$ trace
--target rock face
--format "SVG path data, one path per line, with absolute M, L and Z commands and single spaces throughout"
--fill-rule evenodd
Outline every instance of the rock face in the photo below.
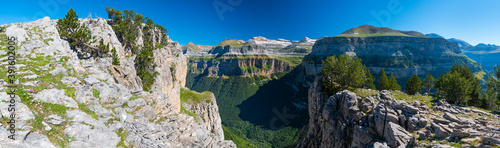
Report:
M 247 57 L 240 59 L 209 59 L 208 61 L 204 61 L 204 59 L 190 59 L 189 62 L 192 63 L 191 68 L 192 72 L 197 72 L 197 73 L 209 76 L 235 75 L 247 76 L 252 75 L 270 75 L 276 72 L 283 72 L 290 71 L 293 67 L 290 63 L 281 60 L 275 59 L 265 56 L 256 56 L 254 57 Z
M 142 80 L 137 76 L 134 61 L 135 55 L 123 49 L 112 28 L 104 19 L 81 19 L 80 22 L 86 24 L 92 35 L 97 40 L 104 39 L 104 44 L 108 44 L 116 49 L 120 59 L 120 66 L 111 65 L 112 58 L 108 56 L 100 58 L 88 57 L 87 53 L 81 52 L 79 48 L 70 49 L 68 42 L 61 39 L 55 27 L 56 21 L 47 17 L 33 22 L 13 24 L 7 26 L 8 35 L 19 37 L 23 42 L 18 42 L 20 56 L 16 65 L 20 74 L 31 75 L 27 77 L 19 78 L 19 84 L 26 88 L 23 99 L 16 97 L 16 140 L 8 139 L 9 133 L 3 119 L 0 123 L 0 147 L 54 147 L 62 145 L 70 147 L 123 147 L 127 146 L 136 147 L 236 147 L 232 141 L 225 141 L 216 100 L 212 95 L 211 102 L 192 106 L 192 110 L 199 115 L 201 120 L 197 121 L 193 117 L 180 112 L 180 89 L 185 85 L 187 70 L 187 60 L 177 42 L 169 41 L 168 46 L 154 50 L 157 78 L 149 92 L 142 91 Z M 8 117 L 7 103 L 0 102 L 0 118 Z M 5 70 L 6 63 L 0 63 L 0 70 Z M 6 93 L 0 93 L 1 100 L 8 97 Z M 34 66 L 40 63 L 49 63 L 41 66 Z M 138 39 L 138 45 L 142 44 L 142 39 Z M 7 89 L 3 84 L 0 90 Z M 6 51 L 2 46 L 1 51 Z M 35 88 L 42 90 L 28 89 Z
M 221 124 L 221 119 L 219 115 L 219 110 L 215 97 L 213 93 L 211 93 L 210 96 L 209 101 L 202 102 L 195 104 L 191 105 L 187 105 L 192 112 L 200 116 L 200 118 L 199 122 L 203 123 L 202 126 L 210 132 L 213 133 L 222 139 L 224 138 L 223 131 Z
M 467 108 L 461 107 L 453 106 L 444 102 L 435 102 L 433 109 L 429 109 L 426 105 L 417 101 L 412 103 L 400 100 L 387 91 L 383 91 L 376 95 L 363 98 L 347 90 L 338 92 L 332 96 L 327 96 L 323 91 L 317 77 L 316 80 L 312 83 L 308 93 L 309 105 L 309 123 L 304 129 L 300 140 L 296 143 L 297 147 L 405 147 L 409 146 L 420 147 L 450 147 L 445 145 L 435 145 L 417 144 L 418 143 L 426 143 L 417 141 L 427 141 L 432 144 L 435 139 L 445 140 L 449 143 L 467 142 L 467 144 L 475 144 L 476 147 L 487 145 L 499 145 L 499 141 L 500 136 L 488 137 L 500 131 L 497 127 L 487 125 L 499 121 L 497 116 L 492 114 Z M 478 140 L 469 140 L 466 138 L 475 138 L 478 137 L 484 137 L 481 144 Z M 459 117 L 460 114 L 467 114 L 468 116 Z
M 334 55 L 343 55 L 345 54 L 361 58 L 363 63 L 367 66 L 375 77 L 378 77 L 380 70 L 384 69 L 387 74 L 393 73 L 396 78 L 407 78 L 415 74 L 422 76 L 428 74 L 439 75 L 448 71 L 455 64 L 466 64 L 475 71 L 480 71 L 481 69 L 478 63 L 472 60 L 463 54 L 457 44 L 441 38 L 411 37 L 405 36 L 372 36 L 368 37 L 325 37 L 315 43 L 310 54 L 305 57 L 303 64 L 308 75 L 316 75 L 322 68 L 321 59 Z

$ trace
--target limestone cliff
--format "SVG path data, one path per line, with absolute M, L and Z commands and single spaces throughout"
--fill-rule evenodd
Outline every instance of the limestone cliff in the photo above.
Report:
M 345 54 L 360 57 L 362 61 L 370 70 L 376 77 L 382 68 L 388 73 L 393 73 L 396 78 L 408 78 L 414 74 L 421 75 L 432 74 L 436 76 L 446 72 L 455 64 L 466 64 L 475 71 L 481 71 L 480 65 L 463 54 L 457 44 L 453 43 L 441 38 L 425 38 L 402 36 L 378 36 L 374 37 L 326 37 L 316 42 L 312 49 L 312 52 L 304 58 L 303 66 L 305 66 L 307 75 L 315 75 L 321 70 L 322 64 L 321 60 L 329 56 Z
M 214 97 L 212 103 L 196 106 L 197 114 L 203 115 L 204 122 L 197 122 L 194 117 L 181 113 L 180 90 L 185 84 L 187 71 L 187 59 L 182 53 L 181 48 L 178 43 L 170 40 L 168 45 L 154 51 L 157 76 L 151 90 L 147 92 L 142 90 L 142 83 L 136 72 L 135 55 L 128 51 L 123 49 L 112 28 L 104 19 L 80 19 L 80 23 L 85 23 L 95 40 L 103 39 L 105 44 L 109 43 L 111 47 L 116 49 L 120 60 L 120 66 L 112 65 L 112 58 L 109 53 L 102 57 L 93 57 L 77 48 L 70 48 L 68 42 L 61 39 L 55 26 L 57 21 L 46 17 L 35 22 L 19 23 L 7 25 L 7 34 L 0 33 L 0 36 L 17 36 L 18 54 L 16 65 L 19 77 L 16 82 L 20 87 L 18 95 L 23 95 L 16 102 L 18 118 L 16 118 L 16 140 L 7 139 L 8 131 L 4 120 L 0 121 L 0 147 L 101 147 L 236 147 L 231 141 L 224 140 L 217 105 Z M 1 58 L 5 59 L 6 48 L 3 39 L 0 43 Z M 9 113 L 3 106 L 0 110 L 1 118 L 6 117 Z M 4 92 L 0 92 L 1 100 L 6 99 L 8 95 Z M 5 91 L 7 85 L 3 79 L 1 90 Z M 6 71 L 5 66 L 8 62 L 3 62 L 0 70 Z M 0 106 L 8 105 L 2 101 Z M 138 38 L 138 45 L 143 42 Z
M 209 59 L 206 61 L 202 59 L 190 59 L 189 62 L 192 63 L 191 68 L 193 72 L 209 76 L 236 75 L 246 76 L 253 75 L 270 75 L 277 72 L 284 72 L 289 71 L 293 68 L 292 64 L 286 61 L 280 60 L 265 56 L 248 56 L 242 57 L 213 59 Z

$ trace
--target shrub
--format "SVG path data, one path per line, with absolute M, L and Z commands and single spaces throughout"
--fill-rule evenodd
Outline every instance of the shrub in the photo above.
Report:
M 369 85 L 369 83 L 373 83 L 373 79 L 371 78 L 371 74 L 368 72 L 366 67 L 361 63 L 361 59 L 355 57 L 351 57 L 347 55 L 341 55 L 337 57 L 335 56 L 331 56 L 322 61 L 324 65 L 320 74 L 322 78 L 323 87 L 328 94 L 332 95 L 338 91 L 344 90 L 350 87 L 357 87 L 355 88 L 363 87 Z

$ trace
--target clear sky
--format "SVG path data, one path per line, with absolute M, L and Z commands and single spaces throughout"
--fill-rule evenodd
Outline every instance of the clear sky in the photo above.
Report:
M 106 18 L 105 6 L 111 6 L 120 10 L 130 9 L 149 17 L 155 22 L 165 26 L 171 38 L 183 45 L 189 42 L 205 45 L 215 45 L 225 38 L 247 40 L 255 36 L 262 36 L 272 39 L 282 38 L 292 40 L 299 40 L 306 36 L 312 38 L 318 38 L 324 36 L 335 36 L 351 28 L 366 24 L 393 28 L 399 30 L 411 30 L 425 33 L 436 33 L 448 38 L 456 38 L 464 40 L 473 45 L 480 43 L 495 44 L 500 45 L 500 1 L 496 0 L 363 0 L 338 1 L 322 0 L 172 0 L 142 1 L 120 0 L 87 0 L 83 1 L 57 0 L 35 0 L 31 1 L 3 0 L 0 12 L 0 24 L 7 24 L 18 22 L 33 21 L 47 15 L 52 19 L 61 18 L 72 6 L 80 17 L 87 17 L 89 13 Z

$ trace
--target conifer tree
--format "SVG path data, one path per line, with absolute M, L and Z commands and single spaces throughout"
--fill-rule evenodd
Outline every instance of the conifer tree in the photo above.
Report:
M 392 89 L 390 87 L 389 79 L 388 79 L 384 69 L 381 69 L 379 80 L 378 88 L 381 90 L 388 90 Z
M 392 73 L 391 74 L 389 81 L 390 86 L 390 90 L 401 90 L 401 87 L 398 83 L 396 79 Z
M 421 91 L 422 87 L 422 82 L 419 77 L 415 74 L 410 78 L 408 80 L 406 86 L 406 93 L 410 95 L 414 95 L 419 92 Z
M 433 87 L 434 88 L 436 80 L 435 79 L 432 75 L 433 74 L 428 74 L 424 79 L 422 83 L 423 89 L 424 87 L 427 91 L 427 93 L 430 93 L 430 91 Z
M 68 41 L 70 45 L 70 46 L 83 48 L 82 49 L 86 52 L 98 52 L 100 49 L 89 44 L 94 43 L 90 30 L 86 28 L 85 24 L 80 24 L 78 18 L 78 16 L 75 11 L 71 8 L 70 9 L 67 13 L 63 19 L 58 19 L 57 24 L 57 29 L 61 38 Z

